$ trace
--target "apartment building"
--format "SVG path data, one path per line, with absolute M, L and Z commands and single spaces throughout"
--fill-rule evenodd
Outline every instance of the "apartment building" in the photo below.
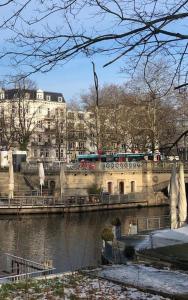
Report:
M 48 161 L 53 160 L 69 161 L 75 159 L 77 155 L 89 152 L 95 151 L 95 144 L 92 140 L 91 127 L 93 121 L 92 116 L 89 112 L 67 110 L 67 106 L 62 93 L 43 91 L 44 90 L 26 89 L 22 90 L 18 89 L 0 89 L 0 141 L 1 149 L 15 148 L 23 150 L 27 150 L 29 160 L 43 159 Z
M 69 158 L 69 160 L 73 160 L 75 159 L 77 155 L 87 153 L 93 152 L 97 151 L 96 144 L 94 140 L 94 135 L 92 131 L 93 119 L 93 114 L 90 112 L 71 110 L 67 110 L 67 154 Z

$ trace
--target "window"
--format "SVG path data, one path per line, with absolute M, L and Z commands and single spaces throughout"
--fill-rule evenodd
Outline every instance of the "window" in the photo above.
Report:
M 62 122 L 60 122 L 59 127 L 60 125 L 60 130 L 63 131 L 64 129 L 64 123 Z
M 69 130 L 70 129 L 74 129 L 74 123 L 70 123 L 70 121 L 67 126 Z
M 85 119 L 84 118 L 84 114 L 82 113 L 78 113 L 78 118 L 81 120 Z
M 107 185 L 107 189 L 109 194 L 112 194 L 112 182 L 108 182 Z
M 124 194 L 124 182 L 122 181 L 120 182 L 119 183 L 119 194 Z
M 48 123 L 48 129 L 50 129 L 51 122 L 49 120 Z
M 59 158 L 59 152 L 57 148 L 56 151 L 56 158 Z
M 131 181 L 131 193 L 134 193 L 135 191 L 135 181 Z
M 48 107 L 47 116 L 50 117 L 50 109 Z
M 41 148 L 40 153 L 40 157 L 44 157 L 44 152 Z
M 49 151 L 47 150 L 45 150 L 45 156 L 46 158 L 49 157 Z
M 79 139 L 84 139 L 85 134 L 83 133 L 85 132 L 79 132 L 78 135 Z
M 51 139 L 50 134 L 47 138 L 47 142 L 50 144 L 51 143 Z
M 41 135 L 38 135 L 38 141 L 39 143 L 42 142 L 42 138 Z
M 42 93 L 38 93 L 37 95 L 37 99 L 43 99 L 43 94 Z
M 70 150 L 75 148 L 75 142 L 69 142 L 68 147 L 69 151 Z
M 74 139 L 75 138 L 75 134 L 74 131 L 70 131 L 69 133 L 68 131 L 68 138 L 70 139 Z
M 46 95 L 46 100 L 49 101 L 51 100 L 51 96 L 50 95 Z
M 25 99 L 30 99 L 30 95 L 27 91 L 27 93 L 25 93 Z
M 63 152 L 63 148 L 62 150 L 61 148 L 60 153 L 61 158 L 63 158 L 64 153 Z
M 62 102 L 62 97 L 58 97 L 58 102 Z
M 37 126 L 38 128 L 42 128 L 42 121 L 40 120 L 41 121 L 37 121 Z
M 78 145 L 79 149 L 84 149 L 85 147 L 85 146 L 84 142 L 79 142 Z
M 37 157 L 37 149 L 34 149 L 34 157 Z
M 74 119 L 74 113 L 70 112 L 68 112 L 68 118 L 70 119 Z

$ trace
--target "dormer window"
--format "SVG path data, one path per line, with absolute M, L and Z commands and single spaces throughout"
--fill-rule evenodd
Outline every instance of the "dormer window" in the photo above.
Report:
M 27 93 L 25 93 L 25 99 L 30 99 L 30 95 L 27 91 Z
M 2 90 L 0 90 L 0 98 L 2 101 L 5 97 L 4 91 Z
M 37 100 L 39 100 L 44 99 L 44 95 L 42 90 L 37 90 L 37 98 L 36 96 Z
M 46 100 L 49 101 L 51 100 L 51 96 L 50 95 L 46 95 Z
M 62 97 L 58 97 L 58 102 L 62 102 Z
M 5 99 L 5 94 L 2 92 L 0 92 L 0 98 L 1 100 Z

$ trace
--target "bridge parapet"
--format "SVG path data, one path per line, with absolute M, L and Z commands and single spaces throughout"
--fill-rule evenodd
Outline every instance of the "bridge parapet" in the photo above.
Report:
M 68 164 L 64 164 L 65 170 L 67 172 L 94 172 L 101 171 L 106 172 L 110 171 L 111 172 L 115 172 L 137 170 L 141 172 L 164 173 L 170 173 L 172 169 L 174 162 L 169 162 L 165 161 L 161 162 L 143 161 L 136 161 L 134 162 L 104 162 L 106 163 L 100 162 L 80 162 Z M 60 162 L 55 162 L 53 163 L 44 163 L 44 170 L 46 174 L 59 174 L 60 170 Z M 27 174 L 34 174 L 38 173 L 38 162 L 32 164 L 28 163 L 22 163 L 21 172 Z M 188 173 L 188 162 L 184 162 L 185 173 Z M 180 162 L 175 162 L 178 170 Z
M 151 165 L 151 171 L 154 173 L 171 173 L 172 167 L 174 164 L 175 163 L 178 171 L 180 163 L 179 161 L 175 162 L 170 162 L 164 161 L 162 162 L 157 162 L 159 163 L 152 162 Z M 188 162 L 184 162 L 184 169 L 185 173 L 188 173 Z

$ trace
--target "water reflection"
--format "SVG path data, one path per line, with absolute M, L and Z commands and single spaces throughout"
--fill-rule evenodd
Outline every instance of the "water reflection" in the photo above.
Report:
M 42 262 L 45 258 L 53 260 L 54 267 L 57 269 L 57 272 L 71 270 L 90 265 L 96 265 L 100 260 L 101 239 L 100 234 L 104 227 L 110 225 L 112 220 L 118 216 L 122 223 L 123 230 L 126 232 L 130 222 L 135 217 L 144 216 L 158 216 L 168 214 L 168 207 L 154 207 L 152 208 L 147 208 L 97 212 L 77 214 L 54 215 L 50 215 L 8 216 L 0 216 L 0 249 L 1 253 L 8 252 L 26 258 Z

